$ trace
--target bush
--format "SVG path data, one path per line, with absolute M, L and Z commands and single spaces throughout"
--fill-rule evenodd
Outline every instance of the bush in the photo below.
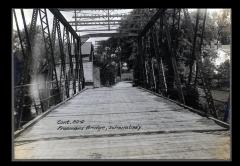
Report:
M 194 108 L 198 109 L 199 107 L 199 96 L 197 88 L 190 86 L 186 86 L 188 87 L 183 87 L 183 92 L 185 100 L 185 104 Z
M 178 91 L 177 89 L 168 89 L 168 95 L 170 99 L 175 100 L 179 100 L 179 96 Z

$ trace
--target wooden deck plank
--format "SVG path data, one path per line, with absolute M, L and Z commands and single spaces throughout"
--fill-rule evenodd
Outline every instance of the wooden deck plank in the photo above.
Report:
M 112 88 L 108 88 L 88 89 L 63 105 L 53 111 L 34 125 L 23 132 L 20 136 L 15 139 L 15 159 L 91 159 L 95 158 L 108 159 L 230 159 L 230 137 L 228 132 L 223 128 L 215 123 L 211 120 L 191 112 L 173 103 L 130 85 L 129 83 L 122 82 Z M 88 130 L 56 130 L 60 125 L 56 123 L 59 120 L 65 121 L 70 120 L 84 120 L 84 123 L 77 125 L 78 126 L 105 126 L 105 129 L 97 130 L 90 129 Z M 116 125 L 121 126 L 126 126 L 133 125 L 142 127 L 139 130 L 135 129 L 108 129 L 107 127 Z M 76 125 L 71 124 L 61 126 L 76 126 Z

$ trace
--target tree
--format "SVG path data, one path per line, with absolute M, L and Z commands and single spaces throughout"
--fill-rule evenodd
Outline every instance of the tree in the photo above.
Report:
M 31 69 L 29 73 L 27 73 L 30 77 L 30 78 L 29 82 L 25 83 L 26 84 L 32 83 L 31 81 L 35 79 L 39 75 L 44 75 L 45 78 L 47 78 L 48 70 L 49 59 L 46 55 L 46 53 L 44 41 L 42 34 L 42 30 L 41 26 L 36 26 L 34 37 L 34 41 L 29 41 L 31 42 L 32 50 L 32 60 L 30 66 Z M 18 33 L 16 33 L 18 32 L 13 30 L 12 43 L 12 55 L 14 59 L 14 86 L 16 86 L 20 85 L 21 81 L 20 81 L 23 76 L 23 70 L 25 63 L 25 59 L 24 57 L 26 53 L 26 35 L 24 29 L 20 29 L 20 37 L 21 35 L 23 49 L 22 49 Z M 24 94 L 28 94 L 24 100 L 24 104 L 29 106 L 33 103 L 32 102 L 30 94 L 31 94 L 31 89 L 27 86 L 25 90 L 20 89 L 15 89 L 14 94 L 15 92 L 15 106 L 18 107 L 18 103 L 17 100 L 21 97 L 20 95 L 22 91 L 24 91 Z M 31 112 L 31 108 L 29 107 L 24 107 L 23 110 L 22 115 L 22 119 L 23 121 L 27 121 L 31 119 L 32 117 Z M 17 116 L 21 114 L 21 110 L 16 108 Z M 58 58 L 60 55 L 59 51 L 55 54 Z M 59 50 L 59 46 L 55 46 L 55 50 Z M 29 29 L 30 25 L 27 25 L 28 29 Z
M 231 30 L 230 25 L 231 27 L 230 10 L 228 9 L 222 9 L 222 11 L 221 12 L 217 12 L 213 13 L 213 17 L 216 21 L 215 22 L 217 26 L 216 25 L 217 35 L 217 41 L 219 41 L 223 44 L 230 44 L 231 41 L 230 40 Z
M 222 87 L 226 87 L 229 88 L 230 84 L 230 62 L 227 58 L 227 60 L 219 65 L 219 67 L 217 67 L 216 72 L 217 70 L 216 78 L 219 79 L 218 84 L 218 86 Z

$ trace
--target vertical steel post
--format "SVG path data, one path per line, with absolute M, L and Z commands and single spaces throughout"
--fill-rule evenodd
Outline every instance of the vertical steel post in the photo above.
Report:
M 146 81 L 145 76 L 145 69 L 144 60 L 142 41 L 142 36 L 138 36 L 138 55 L 137 59 L 139 59 L 139 73 L 140 71 L 139 78 L 139 84 L 144 87 L 145 87 L 145 79 Z
M 153 46 L 152 32 L 152 28 L 151 28 L 149 33 L 148 36 L 149 50 L 149 54 L 150 62 L 151 66 L 150 66 L 152 71 L 152 75 L 153 87 L 154 91 L 157 92 L 156 82 L 155 73 L 154 61 L 153 60 L 155 56 L 154 54 L 155 54 L 154 52 L 155 50 Z
M 165 28 L 165 32 L 167 39 L 168 44 L 168 48 L 170 53 L 172 64 L 173 67 L 175 80 L 178 91 L 179 98 L 182 103 L 185 104 L 185 101 L 181 85 L 181 83 L 178 72 L 176 58 L 172 49 L 173 49 L 172 46 L 172 42 L 169 30 L 167 21 L 165 16 L 163 16 L 163 19 Z
M 23 22 L 25 35 L 26 43 L 26 52 L 27 53 L 22 55 L 24 56 L 23 63 L 23 74 L 20 81 L 20 85 L 29 84 L 31 80 L 31 73 L 32 51 L 29 35 L 29 32 L 26 23 L 23 9 L 21 9 L 21 13 Z M 30 96 L 30 90 L 28 86 L 23 86 L 17 95 L 17 102 L 16 104 L 20 114 L 18 122 L 19 122 L 18 127 L 21 127 L 22 117 L 24 113 L 24 118 L 28 119 L 31 115 L 31 107 L 32 101 Z M 19 39 L 21 40 L 20 30 L 19 32 L 18 30 L 20 38 Z M 16 14 L 14 10 L 14 14 L 16 17 Z M 26 107 L 28 107 L 28 110 L 26 110 Z M 15 16 L 15 20 L 17 20 L 16 18 Z M 21 47 L 23 48 L 23 44 Z M 24 51 L 22 52 L 24 53 Z M 16 22 L 17 24 L 17 21 Z
M 63 76 L 64 81 L 66 78 L 66 71 L 65 56 L 63 42 L 61 32 L 59 20 L 57 20 L 56 23 L 56 25 L 58 37 L 60 51 L 61 67 L 61 72 L 62 70 L 61 75 L 62 78 L 62 74 Z M 67 84 L 64 84 L 64 88 L 66 85 Z M 61 77 L 60 79 L 60 81 L 61 81 Z M 60 82 L 60 87 L 61 85 L 61 84 Z
M 78 76 L 79 68 L 79 59 L 77 58 L 79 58 L 78 54 L 77 45 L 77 41 L 76 40 L 78 39 L 74 39 L 73 41 L 74 47 L 75 61 L 75 79 L 76 81 L 74 82 L 78 82 L 78 88 L 79 90 L 79 83 L 78 79 L 79 81 L 79 76 L 78 78 L 79 74 Z
M 80 74 L 81 80 L 81 89 L 84 89 L 85 87 L 85 81 L 84 74 L 83 63 L 82 59 L 81 44 L 81 39 L 82 38 L 78 37 L 78 41 L 79 45 L 78 43 L 79 51 L 79 55 L 80 59 L 79 57 L 80 63 L 80 73 L 81 75 Z
M 63 41 L 62 39 L 63 50 L 65 57 L 64 55 L 65 67 L 65 72 L 64 87 L 64 93 L 63 91 L 64 98 L 65 100 L 65 94 L 68 99 L 69 97 L 69 91 L 68 76 L 67 71 L 68 65 L 67 61 L 67 57 L 66 53 L 67 55 L 66 42 L 67 44 L 66 40 L 67 30 L 65 26 L 64 25 L 63 32 Z
M 156 34 L 156 28 L 155 25 L 151 31 L 152 40 L 155 54 L 155 57 L 157 61 L 158 73 L 158 77 L 160 89 L 158 89 L 158 93 L 159 92 L 163 94 L 166 93 L 166 83 L 164 70 L 162 62 L 162 59 L 160 53 L 159 45 Z
M 56 83 L 56 87 L 55 87 L 58 94 L 57 102 L 59 102 L 60 93 L 60 89 L 57 74 L 55 60 L 54 56 L 54 52 L 52 42 L 50 35 L 50 33 L 48 21 L 47 13 L 46 9 L 39 9 L 40 18 L 42 29 L 44 40 L 46 50 L 47 58 L 49 57 L 47 56 L 51 56 L 51 57 L 50 61 L 52 66 L 55 78 Z
M 15 9 L 13 9 L 13 12 L 14 16 L 17 29 L 19 39 L 22 52 L 23 56 L 24 57 L 25 57 L 24 46 L 23 48 L 23 43 L 19 28 L 18 21 L 16 15 Z
M 71 45 L 70 38 L 68 30 L 66 33 L 67 43 L 68 48 L 69 62 L 70 66 L 69 67 L 69 74 L 68 78 L 69 92 L 71 88 L 71 83 L 73 72 L 73 65 L 72 58 Z
M 191 83 L 192 73 L 192 69 L 195 59 L 195 54 L 196 44 L 197 36 L 198 28 L 199 20 L 199 16 L 200 12 L 198 8 L 197 13 L 196 21 L 194 30 L 193 43 L 192 52 L 191 54 L 189 68 L 190 68 L 190 72 L 188 78 L 188 85 L 192 84 Z
M 74 55 L 73 56 L 75 60 L 75 63 L 73 63 L 73 94 L 76 94 L 76 72 L 75 74 L 76 70 L 76 66 L 75 51 L 75 39 L 71 34 L 71 46 L 73 46 L 73 51 Z
M 146 41 L 145 43 L 146 39 L 145 41 L 145 36 L 142 37 L 142 41 L 143 55 L 142 53 L 143 57 L 144 71 L 145 79 L 144 77 L 145 83 L 145 88 L 148 88 L 149 84 L 149 82 L 148 71 L 146 61 Z
M 159 27 L 159 32 L 158 37 L 159 35 L 157 42 L 158 40 L 158 47 L 161 48 L 162 44 L 163 46 L 163 40 L 162 42 L 163 38 L 163 14 L 162 12 L 160 16 Z M 163 60 L 164 59 L 160 58 L 160 62 L 162 71 L 163 80 L 165 89 L 164 88 L 166 95 L 168 91 L 168 89 L 166 79 L 165 72 L 163 64 Z M 160 52 L 160 50 L 159 48 L 159 53 L 160 53 L 163 53 L 161 52 L 163 51 Z
M 76 10 L 74 10 L 75 18 L 75 31 L 77 31 L 77 17 Z

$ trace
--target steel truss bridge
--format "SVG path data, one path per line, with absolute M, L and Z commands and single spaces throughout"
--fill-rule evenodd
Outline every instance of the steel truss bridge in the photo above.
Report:
M 116 158 L 149 158 L 169 159 L 174 158 L 182 159 L 187 157 L 196 159 L 197 158 L 224 159 L 229 158 L 230 153 L 229 134 L 229 124 L 220 119 L 215 104 L 202 62 L 202 51 L 207 9 L 197 11 L 196 21 L 195 25 L 189 24 L 188 28 L 191 38 L 194 61 L 198 66 L 197 81 L 201 81 L 207 104 L 207 112 L 203 112 L 187 106 L 179 70 L 177 50 L 178 44 L 178 33 L 180 26 L 180 16 L 192 22 L 187 9 L 149 9 L 149 19 L 140 21 L 140 29 L 127 29 L 123 32 L 119 32 L 117 28 L 110 27 L 122 25 L 124 18 L 128 17 L 130 13 L 122 13 L 116 14 L 115 10 L 124 10 L 108 8 L 104 9 L 91 8 L 87 9 L 63 8 L 51 8 L 47 9 L 37 8 L 33 10 L 30 25 L 26 23 L 26 15 L 22 9 L 13 9 L 13 18 L 15 23 L 23 61 L 22 73 L 19 81 L 14 88 L 14 107 L 16 126 L 15 137 L 15 159 L 29 159 L 33 158 L 44 159 L 62 158 L 71 159 L 91 158 L 96 159 L 103 158 L 107 159 Z M 134 76 L 134 88 L 126 83 L 121 83 L 113 89 L 104 88 L 94 89 L 85 88 L 85 83 L 81 49 L 81 45 L 92 37 L 114 37 L 120 37 L 128 36 L 134 38 L 137 42 L 137 55 L 135 59 Z M 56 120 L 74 120 L 73 116 L 76 120 L 85 119 L 86 123 L 94 119 L 93 124 L 112 124 L 116 122 L 133 122 L 144 123 L 143 129 L 135 132 L 128 132 L 116 130 L 112 132 L 97 132 L 78 134 L 82 132 L 69 132 L 62 135 L 56 132 Z M 43 71 L 36 71 L 32 70 L 34 62 L 34 54 L 36 54 L 36 32 L 37 22 L 40 22 L 42 35 L 45 48 L 45 67 Z M 32 75 L 44 72 L 47 79 L 44 83 L 40 82 L 32 83 Z M 168 59 L 174 77 L 166 76 L 167 70 L 163 63 Z M 168 98 L 171 91 L 175 86 L 177 90 L 176 101 Z M 73 20 L 69 21 L 63 16 L 62 12 L 72 12 Z M 35 110 L 38 117 L 31 120 L 28 115 L 31 110 Z M 83 27 L 95 27 L 103 26 L 108 28 L 102 29 L 79 29 Z M 60 144 L 67 149 L 65 154 L 61 152 Z M 117 152 L 112 144 L 107 141 L 116 141 Z M 88 155 L 81 151 L 85 148 L 92 152 Z M 170 151 L 161 150 L 154 147 L 163 146 Z M 185 149 L 182 145 L 189 146 L 189 152 L 180 150 Z M 92 147 L 86 140 L 91 140 L 96 147 Z M 18 22 L 23 22 L 23 34 Z M 148 144 L 146 152 L 140 147 Z M 136 154 L 130 146 L 135 144 Z M 79 152 L 74 154 L 70 147 Z M 110 31 L 110 33 L 98 33 L 101 31 Z M 175 147 L 166 142 L 167 138 Z M 19 10 L 21 18 L 15 13 Z M 149 108 L 147 104 L 152 105 L 153 109 Z M 80 35 L 84 31 L 89 34 Z M 141 15 L 134 15 L 134 17 L 141 17 Z M 169 81 L 175 83 L 170 86 Z M 60 57 L 55 57 L 58 52 Z M 150 128 L 150 123 L 155 124 Z M 122 141 L 117 138 L 122 136 Z M 185 110 L 179 112 L 173 110 Z M 124 145 L 130 147 L 124 149 Z M 133 18 L 128 20 L 137 21 Z M 36 90 L 33 95 L 32 89 Z M 105 98 L 109 103 L 104 102 Z M 153 148 L 152 153 L 149 147 Z M 220 133 L 217 137 L 215 133 Z M 106 141 L 101 138 L 106 137 Z M 149 139 L 154 140 L 149 143 Z M 96 143 L 101 142 L 101 146 Z M 119 118 L 114 116 L 118 114 Z M 181 141 L 179 143 L 175 138 Z M 170 123 L 169 119 L 173 119 Z

